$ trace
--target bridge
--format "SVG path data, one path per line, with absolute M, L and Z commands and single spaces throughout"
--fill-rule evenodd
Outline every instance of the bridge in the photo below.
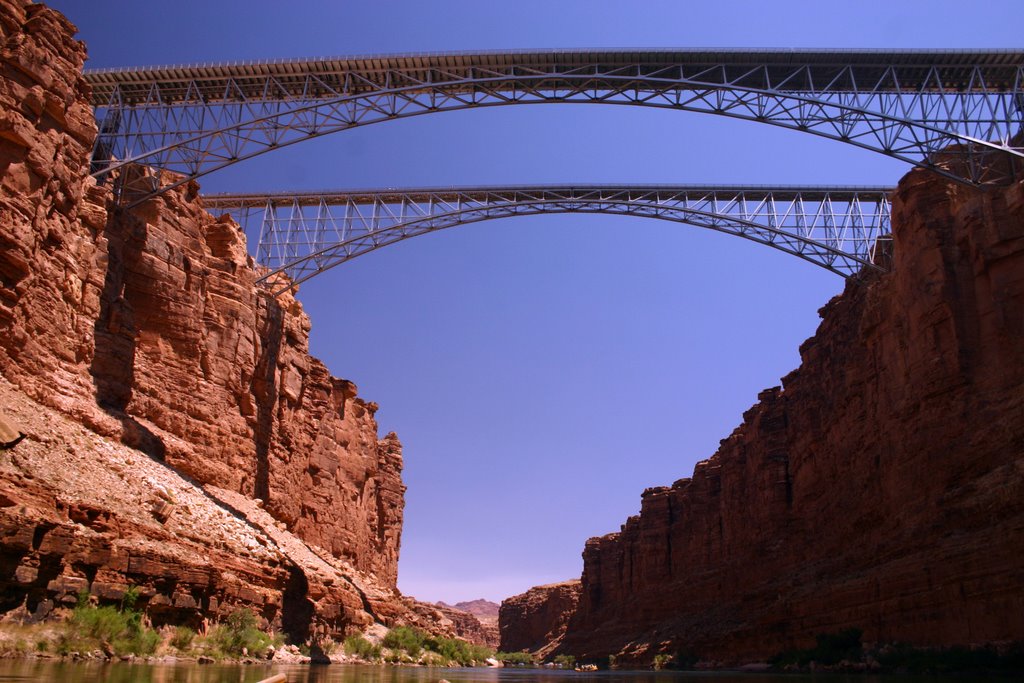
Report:
M 231 213 L 251 235 L 259 228 L 257 261 L 269 270 L 261 277 L 277 294 L 360 255 L 409 238 L 468 223 L 506 217 L 558 213 L 607 213 L 659 219 L 715 230 L 752 240 L 811 262 L 847 278 L 857 278 L 869 272 L 886 270 L 891 249 L 889 187 L 789 187 L 584 185 L 539 186 L 396 189 L 316 193 L 232 194 L 203 195 L 204 206 L 213 213 Z
M 1024 51 L 1018 50 L 549 50 L 424 54 L 86 71 L 101 132 L 93 156 L 93 175 L 102 180 L 130 163 L 181 174 L 179 180 L 159 173 L 133 174 L 122 196 L 132 203 L 241 160 L 304 140 L 368 124 L 444 111 L 507 105 L 550 103 L 587 103 L 645 106 L 715 114 L 798 130 L 882 153 L 974 185 L 1006 182 L 1019 173 L 1024 155 Z

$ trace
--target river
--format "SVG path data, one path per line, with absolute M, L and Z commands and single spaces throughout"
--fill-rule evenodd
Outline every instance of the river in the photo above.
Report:
M 455 669 L 407 667 L 341 665 L 319 666 L 297 665 L 228 665 L 93 663 L 28 660 L 0 660 L 0 683 L 27 681 L 73 683 L 253 683 L 276 674 L 285 673 L 288 683 L 436 683 L 442 679 L 455 683 L 792 683 L 809 682 L 847 683 L 973 683 L 982 681 L 1007 680 L 976 676 L 904 676 L 743 674 L 723 672 L 672 672 L 606 671 L 591 673 L 529 669 Z

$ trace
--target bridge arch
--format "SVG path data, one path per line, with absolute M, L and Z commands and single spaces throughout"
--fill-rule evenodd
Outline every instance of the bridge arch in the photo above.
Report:
M 235 214 L 251 233 L 259 223 L 257 259 L 268 271 L 262 278 L 277 294 L 359 256 L 406 239 L 460 225 L 507 217 L 557 213 L 604 213 L 652 218 L 716 230 L 748 239 L 798 257 L 847 278 L 858 278 L 868 272 L 886 270 L 891 246 L 889 188 L 781 188 L 688 186 L 590 186 L 539 187 L 541 186 L 393 190 L 261 195 L 206 195 L 203 200 L 210 211 Z
M 879 152 L 971 184 L 1003 182 L 1014 175 L 1024 155 L 1020 134 L 1024 123 L 1024 51 L 711 51 L 705 50 L 617 51 L 582 50 L 420 55 L 145 69 L 118 69 L 87 72 L 101 131 L 94 155 L 94 176 L 103 177 L 129 164 L 143 164 L 193 178 L 272 150 L 353 127 L 436 112 L 517 104 L 592 103 L 656 107 L 708 113 L 794 129 Z M 136 201 L 185 180 L 154 182 L 154 175 L 128 189 Z

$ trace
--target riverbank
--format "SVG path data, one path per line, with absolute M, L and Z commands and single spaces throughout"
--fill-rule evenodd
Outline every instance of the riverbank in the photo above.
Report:
M 500 667 L 502 654 L 460 639 L 434 635 L 406 626 L 373 629 L 365 634 L 353 634 L 340 643 L 329 638 L 322 638 L 299 644 L 286 644 L 284 634 L 263 630 L 266 626 L 255 613 L 243 608 L 232 612 L 224 622 L 211 625 L 204 623 L 200 632 L 183 625 L 154 628 L 143 613 L 135 608 L 138 590 L 129 588 L 120 604 L 96 605 L 85 591 L 73 609 L 62 609 L 58 620 L 32 623 L 7 622 L 0 625 L 0 658 L 26 658 L 68 661 L 121 661 L 172 664 L 180 662 L 201 664 L 222 663 L 247 664 L 267 663 L 310 664 L 388 664 L 442 667 Z M 510 661 L 519 661 L 520 654 L 504 655 Z

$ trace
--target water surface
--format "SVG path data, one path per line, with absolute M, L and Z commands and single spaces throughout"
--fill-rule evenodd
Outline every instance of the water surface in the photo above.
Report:
M 286 674 L 288 683 L 436 683 L 442 679 L 455 683 L 813 683 L 972 683 L 984 681 L 1006 681 L 1011 679 L 979 676 L 924 676 L 806 675 L 744 674 L 724 672 L 674 672 L 606 671 L 590 673 L 536 669 L 462 669 L 345 665 L 314 666 L 304 665 L 226 665 L 105 663 L 26 660 L 0 660 L 0 683 L 32 681 L 48 683 L 254 683 L 279 673 Z

